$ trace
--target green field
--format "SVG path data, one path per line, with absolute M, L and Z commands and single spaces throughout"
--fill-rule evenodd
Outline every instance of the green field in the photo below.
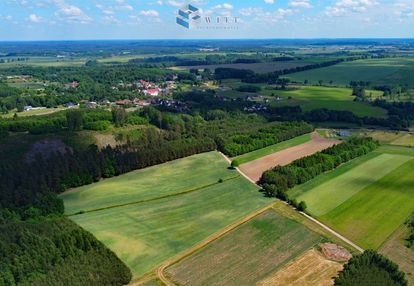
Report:
M 257 187 L 227 168 L 228 164 L 218 153 L 212 152 L 190 157 L 107 180 L 67 193 L 63 195 L 67 212 L 74 213 L 88 206 L 89 212 L 69 217 L 93 234 L 117 254 L 131 269 L 136 278 L 152 270 L 165 260 L 192 246 L 238 219 L 272 202 L 259 193 Z M 218 183 L 218 178 L 230 178 L 222 183 Z M 91 208 L 102 208 L 107 208 L 95 211 Z
M 323 80 L 325 84 L 331 81 L 335 84 L 346 86 L 352 81 L 367 81 L 375 85 L 394 85 L 397 83 L 401 85 L 407 85 L 414 88 L 414 58 L 386 58 L 384 59 L 369 59 L 350 62 L 345 62 L 334 66 L 306 71 L 289 75 L 286 77 L 293 81 L 298 82 L 303 82 L 307 80 L 312 84 L 317 84 L 319 80 Z
M 211 152 L 189 157 L 184 160 L 177 160 L 163 164 L 131 172 L 121 176 L 105 180 L 91 185 L 87 185 L 64 193 L 61 197 L 65 202 L 65 208 L 67 213 L 72 214 L 77 212 L 97 209 L 134 202 L 143 201 L 198 189 L 213 184 L 217 183 L 219 179 L 226 179 L 238 176 L 238 172 L 227 169 L 228 163 L 216 152 Z
M 305 112 L 317 109 L 325 108 L 330 110 L 347 111 L 353 112 L 356 115 L 360 116 L 383 117 L 387 115 L 387 112 L 381 108 L 372 106 L 367 103 L 354 101 L 355 96 L 352 96 L 352 89 L 342 88 L 311 86 L 305 86 L 293 90 L 283 91 L 265 91 L 265 93 L 272 93 L 281 98 L 281 100 L 273 103 L 275 106 L 292 105 L 300 105 Z
M 253 285 L 269 275 L 292 259 L 309 249 L 322 240 L 322 237 L 306 228 L 301 224 L 277 214 L 273 209 L 258 216 L 210 244 L 177 264 L 170 267 L 167 271 L 168 276 L 178 285 Z
M 260 94 L 271 100 L 271 106 L 295 106 L 300 105 L 305 112 L 323 108 L 342 111 L 349 111 L 359 116 L 384 117 L 387 115 L 387 111 L 381 108 L 373 106 L 368 103 L 354 101 L 355 97 L 352 94 L 352 89 L 346 88 L 315 86 L 297 86 L 293 89 L 289 90 L 277 90 L 272 86 L 261 84 L 251 84 L 262 88 L 262 91 L 257 93 Z M 238 92 L 236 89 L 244 84 L 239 80 L 230 79 L 228 80 L 223 80 L 223 85 L 234 90 L 221 91 L 222 94 L 230 98 L 244 98 L 252 94 Z M 382 92 L 368 90 L 367 94 L 376 97 L 382 95 Z M 276 101 L 274 97 L 278 97 L 281 99 Z
M 314 188 L 309 192 L 305 193 L 297 198 L 300 201 L 305 201 L 309 208 L 309 212 L 317 216 L 321 216 L 336 208 L 357 193 L 372 184 L 411 159 L 411 157 L 397 155 L 383 154 L 359 165 L 345 173 Z M 341 173 L 340 168 L 333 171 L 333 173 Z
M 311 140 L 311 135 L 309 134 L 304 134 L 306 135 L 299 136 L 289 140 L 273 145 L 248 153 L 233 158 L 235 161 L 236 159 L 239 164 L 243 164 L 260 158 L 273 153 L 292 147 L 302 144 L 303 144 Z
M 414 157 L 396 153 L 392 154 L 382 153 L 378 151 L 352 161 L 301 186 L 295 188 L 291 195 L 299 201 L 303 200 L 307 203 L 309 213 L 315 216 L 325 223 L 362 247 L 377 249 L 405 220 L 411 214 L 414 207 L 414 179 L 412 172 L 414 165 Z
M 7 114 L 3 115 L 0 115 L 0 118 L 13 118 L 15 113 L 16 113 L 18 117 L 22 117 L 35 116 L 45 115 L 55 113 L 66 109 L 62 107 L 58 107 L 60 108 L 54 108 L 38 109 L 27 111 L 21 112 L 17 112 L 17 110 L 11 111 Z

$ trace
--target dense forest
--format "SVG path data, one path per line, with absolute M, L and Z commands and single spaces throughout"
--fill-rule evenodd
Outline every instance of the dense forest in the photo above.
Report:
M 66 218 L 51 218 L 46 220 L 40 220 L 33 222 L 22 222 L 14 221 L 4 225 L 0 221 L 0 285 L 10 286 L 15 285 L 36 285 L 40 286 L 49 285 L 124 285 L 130 282 L 132 276 L 130 270 L 108 249 L 91 234 L 87 232 Z
M 399 271 L 398 266 L 393 262 L 372 250 L 367 250 L 363 254 L 355 256 L 345 265 L 344 269 L 335 280 L 335 286 L 365 286 L 369 285 L 382 286 L 404 286 L 408 285 L 403 272 Z
M 304 183 L 323 173 L 334 169 L 343 163 L 347 162 L 355 158 L 366 154 L 372 151 L 378 147 L 379 143 L 370 138 L 352 138 L 347 141 L 310 156 L 299 159 L 286 166 L 279 166 L 265 172 L 262 176 L 259 182 L 262 187 L 265 194 L 270 197 L 275 197 L 290 202 L 289 196 L 287 191 L 296 185 Z

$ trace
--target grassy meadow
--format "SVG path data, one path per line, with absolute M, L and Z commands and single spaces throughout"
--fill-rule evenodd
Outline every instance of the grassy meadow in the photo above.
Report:
M 274 201 L 262 196 L 257 187 L 227 168 L 228 164 L 217 152 L 211 152 L 183 159 L 123 175 L 117 178 L 105 180 L 93 185 L 66 193 L 62 196 L 70 214 L 88 206 L 102 209 L 72 216 L 70 218 L 84 228 L 92 233 L 118 255 L 131 269 L 135 279 L 152 270 L 165 260 L 176 255 L 237 220 L 258 209 Z M 219 178 L 228 179 L 218 184 Z M 190 188 L 195 190 L 187 192 Z
M 290 194 L 299 201 L 305 201 L 308 206 L 308 212 L 337 231 L 364 248 L 378 249 L 385 240 L 397 229 L 403 224 L 414 208 L 414 180 L 412 174 L 414 166 L 414 158 L 404 151 L 398 152 L 381 152 L 387 149 L 382 149 L 352 161 L 305 184 L 297 187 Z
M 304 134 L 304 135 L 296 137 L 292 139 L 278 143 L 255 151 L 238 156 L 233 158 L 235 161 L 236 159 L 239 164 L 243 164 L 260 158 L 273 153 L 292 147 L 309 142 L 311 139 L 311 134 Z
M 401 85 L 407 85 L 414 88 L 414 58 L 385 58 L 383 59 L 371 59 L 359 60 L 351 62 L 346 62 L 336 65 L 324 68 L 296 73 L 286 76 L 288 78 L 296 82 L 303 82 L 307 79 L 310 84 L 317 84 L 319 80 L 323 80 L 325 84 L 331 81 L 337 85 L 347 86 L 352 81 L 364 81 L 372 83 L 374 85 L 393 85 L 397 82 Z
M 65 192 L 61 197 L 65 202 L 66 213 L 71 214 L 83 211 L 88 211 L 113 206 L 154 199 L 198 189 L 209 185 L 218 183 L 219 179 L 226 179 L 238 176 L 237 171 L 227 170 L 228 162 L 224 161 L 221 155 L 216 152 L 211 152 L 188 157 L 184 160 L 177 160 L 159 165 L 131 172 L 118 177 L 113 178 Z
M 178 285 L 254 285 L 297 256 L 308 250 L 321 241 L 322 237 L 311 231 L 301 224 L 278 214 L 273 210 L 268 210 L 215 241 L 206 246 L 202 249 L 166 270 L 167 274 Z
M 324 108 L 332 110 L 345 111 L 350 111 L 359 116 L 382 117 L 386 116 L 387 112 L 381 108 L 372 106 L 367 103 L 354 101 L 355 96 L 352 96 L 352 90 L 347 88 L 324 87 L 316 86 L 305 86 L 303 87 L 299 87 L 293 90 L 283 91 L 264 91 L 267 93 L 273 94 L 280 97 L 282 100 L 272 103 L 276 106 L 291 105 L 300 105 L 305 112 L 308 111 Z

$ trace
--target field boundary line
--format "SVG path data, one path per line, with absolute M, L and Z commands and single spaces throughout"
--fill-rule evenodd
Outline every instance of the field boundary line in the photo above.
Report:
M 245 174 L 237 167 L 235 167 L 235 168 L 241 176 L 242 176 L 246 179 L 253 184 L 257 186 L 257 182 L 256 182 L 250 178 Z M 225 153 L 219 152 L 230 165 L 232 163 L 231 159 L 224 154 Z
M 298 212 L 307 218 L 320 226 L 329 232 L 342 240 L 362 253 L 363 251 L 364 253 L 364 249 L 360 247 L 348 239 L 332 229 L 326 225 L 314 218 L 307 214 L 303 212 Z
M 162 282 L 167 286 L 175 286 L 175 284 L 171 281 L 164 275 L 164 271 L 169 267 L 179 262 L 209 244 L 215 241 L 233 230 L 257 216 L 272 208 L 274 204 L 274 202 L 265 207 L 255 211 L 240 219 L 217 232 L 190 248 L 189 248 L 176 256 L 164 262 L 156 271 L 157 275 Z
M 155 201 L 167 198 L 183 195 L 191 193 L 198 191 L 224 183 L 241 177 L 238 174 L 237 176 L 229 177 L 231 178 L 222 179 L 222 182 L 217 182 L 206 185 L 193 189 L 192 189 L 178 193 L 163 196 L 150 199 L 131 202 L 122 204 L 105 207 L 91 210 L 83 211 L 71 214 L 67 214 L 66 216 L 69 217 L 86 214 L 115 208 L 138 204 Z
M 364 253 L 364 249 L 354 243 L 350 240 L 345 237 L 332 229 L 328 226 L 318 220 L 307 214 L 303 212 L 298 212 L 300 213 L 307 218 L 320 226 L 335 236 L 354 248 L 362 253 L 363 251 Z M 240 173 L 240 174 L 251 182 L 260 187 L 260 186 L 246 175 L 238 168 L 235 169 Z M 231 163 L 231 160 L 224 154 L 220 152 L 220 153 L 227 161 Z

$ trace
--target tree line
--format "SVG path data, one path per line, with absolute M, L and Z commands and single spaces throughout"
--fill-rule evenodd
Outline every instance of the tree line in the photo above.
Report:
M 314 130 L 313 126 L 304 122 L 272 122 L 261 128 L 255 130 L 243 131 L 231 134 L 222 134 L 217 137 L 216 140 L 219 150 L 231 157 L 233 157 L 260 149 L 264 148 L 271 145 L 276 144 L 313 131 Z
M 224 68 L 217 68 L 215 71 L 215 76 L 216 80 L 231 79 L 239 79 L 244 82 L 249 83 L 266 83 L 271 84 L 276 83 L 280 76 L 319 68 L 326 67 L 338 64 L 345 61 L 345 58 L 336 60 L 302 66 L 266 73 L 256 73 L 251 70 L 244 69 Z M 353 60 L 352 58 L 347 60 Z
M 131 271 L 112 251 L 107 248 L 91 234 L 66 218 L 48 218 L 50 219 L 27 222 L 20 222 L 16 220 L 5 225 L 0 223 L 0 285 L 31 285 L 35 286 L 52 285 L 127 285 L 132 277 Z
M 286 166 L 278 166 L 263 173 L 259 183 L 262 187 L 265 194 L 270 197 L 276 197 L 280 199 L 291 203 L 295 205 L 296 203 L 290 199 L 287 191 L 297 185 L 302 184 L 310 180 L 323 173 L 334 169 L 340 165 L 353 159 L 366 154 L 372 151 L 378 147 L 379 143 L 371 138 L 351 138 L 351 139 L 310 156 L 299 159 Z
M 372 250 L 367 250 L 362 254 L 352 257 L 335 280 L 335 286 L 364 286 L 368 285 L 383 286 L 407 286 L 408 282 L 405 278 L 405 274 L 399 270 L 398 265 L 381 255 Z

